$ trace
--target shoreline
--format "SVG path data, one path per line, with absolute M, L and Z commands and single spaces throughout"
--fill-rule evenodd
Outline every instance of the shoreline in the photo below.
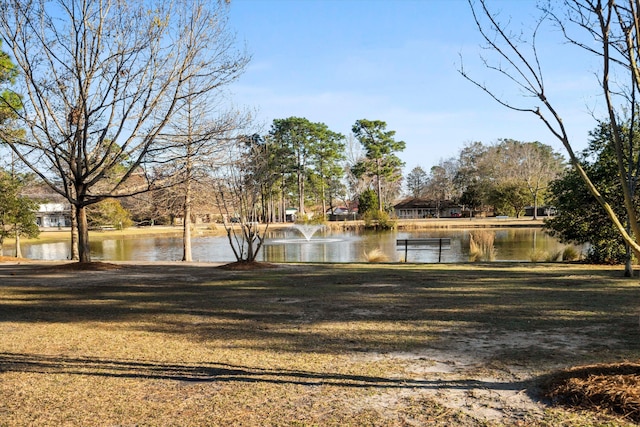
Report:
M 543 219 L 534 220 L 530 217 L 500 219 L 491 217 L 492 218 L 453 218 L 396 220 L 397 230 L 461 229 L 472 228 L 541 228 L 544 223 Z M 89 236 L 91 240 L 100 240 L 114 237 L 135 238 L 157 235 L 182 236 L 182 226 L 171 226 L 157 225 L 144 227 L 132 227 L 122 230 L 89 230 Z M 22 238 L 20 243 L 27 243 L 47 241 L 57 241 L 66 239 L 70 232 L 69 226 L 61 228 L 51 228 L 41 229 L 39 237 L 30 239 Z M 196 226 L 192 232 L 192 236 L 225 236 L 225 228 L 220 224 L 205 224 Z M 350 230 L 364 228 L 364 222 L 360 220 L 354 221 L 336 221 L 324 223 L 326 226 L 334 230 Z M 268 229 L 281 229 L 293 227 L 294 223 L 270 223 Z M 16 239 L 6 238 L 5 244 L 14 244 Z

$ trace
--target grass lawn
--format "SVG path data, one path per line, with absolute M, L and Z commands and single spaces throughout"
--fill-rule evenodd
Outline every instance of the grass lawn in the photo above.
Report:
M 540 386 L 547 374 L 570 366 L 639 360 L 638 279 L 623 279 L 619 267 L 554 264 L 367 265 L 287 264 L 259 270 L 232 271 L 205 264 L 157 263 L 123 264 L 94 271 L 75 271 L 60 263 L 31 262 L 18 264 L 0 263 L 0 426 L 106 426 L 110 425 L 179 426 L 406 426 L 439 425 L 602 426 L 635 425 L 630 421 L 603 413 L 567 409 L 540 398 Z

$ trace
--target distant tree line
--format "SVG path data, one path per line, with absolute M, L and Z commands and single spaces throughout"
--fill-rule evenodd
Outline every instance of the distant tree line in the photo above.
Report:
M 553 180 L 564 173 L 566 166 L 563 158 L 549 146 L 538 142 L 523 142 L 510 139 L 502 139 L 491 145 L 475 142 L 467 144 L 462 148 L 457 157 L 447 159 L 432 167 L 428 173 L 421 167 L 416 167 L 408 173 L 405 184 L 407 193 L 413 197 L 430 199 L 436 201 L 450 200 L 459 203 L 471 212 L 484 213 L 490 210 L 497 214 L 519 217 L 527 206 L 533 206 L 534 219 L 537 215 L 537 207 L 548 201 L 549 185 Z

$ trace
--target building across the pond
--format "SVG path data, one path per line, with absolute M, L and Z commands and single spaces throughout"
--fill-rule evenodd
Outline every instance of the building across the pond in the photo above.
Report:
M 428 199 L 410 198 L 402 201 L 394 206 L 394 210 L 397 218 L 402 219 L 442 218 L 453 218 L 462 216 L 462 206 L 449 200 L 440 201 Z
M 36 213 L 36 222 L 39 227 L 67 227 L 71 226 L 71 205 L 67 203 L 53 203 L 43 203 L 39 205 L 39 209 Z

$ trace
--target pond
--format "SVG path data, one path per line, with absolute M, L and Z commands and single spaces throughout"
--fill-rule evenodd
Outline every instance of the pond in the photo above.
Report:
M 390 261 L 404 260 L 404 250 L 396 247 L 396 240 L 408 238 L 443 237 L 451 238 L 451 245 L 442 251 L 442 263 L 469 262 L 470 235 L 480 230 L 424 230 L 412 232 L 352 232 L 318 231 L 308 240 L 295 228 L 271 230 L 258 257 L 258 261 L 277 262 L 366 262 L 366 254 L 378 248 Z M 173 261 L 182 259 L 182 241 L 180 237 L 148 237 L 95 240 L 91 242 L 91 256 L 94 261 Z M 565 246 L 538 228 L 499 228 L 488 230 L 495 234 L 496 261 L 530 261 L 532 253 L 549 254 L 561 252 Z M 200 236 L 192 238 L 193 261 L 212 262 L 231 262 L 235 260 L 226 236 Z M 22 250 L 25 257 L 36 259 L 51 260 L 66 259 L 69 253 L 69 241 L 23 244 Z M 407 262 L 438 262 L 438 249 L 409 250 Z

